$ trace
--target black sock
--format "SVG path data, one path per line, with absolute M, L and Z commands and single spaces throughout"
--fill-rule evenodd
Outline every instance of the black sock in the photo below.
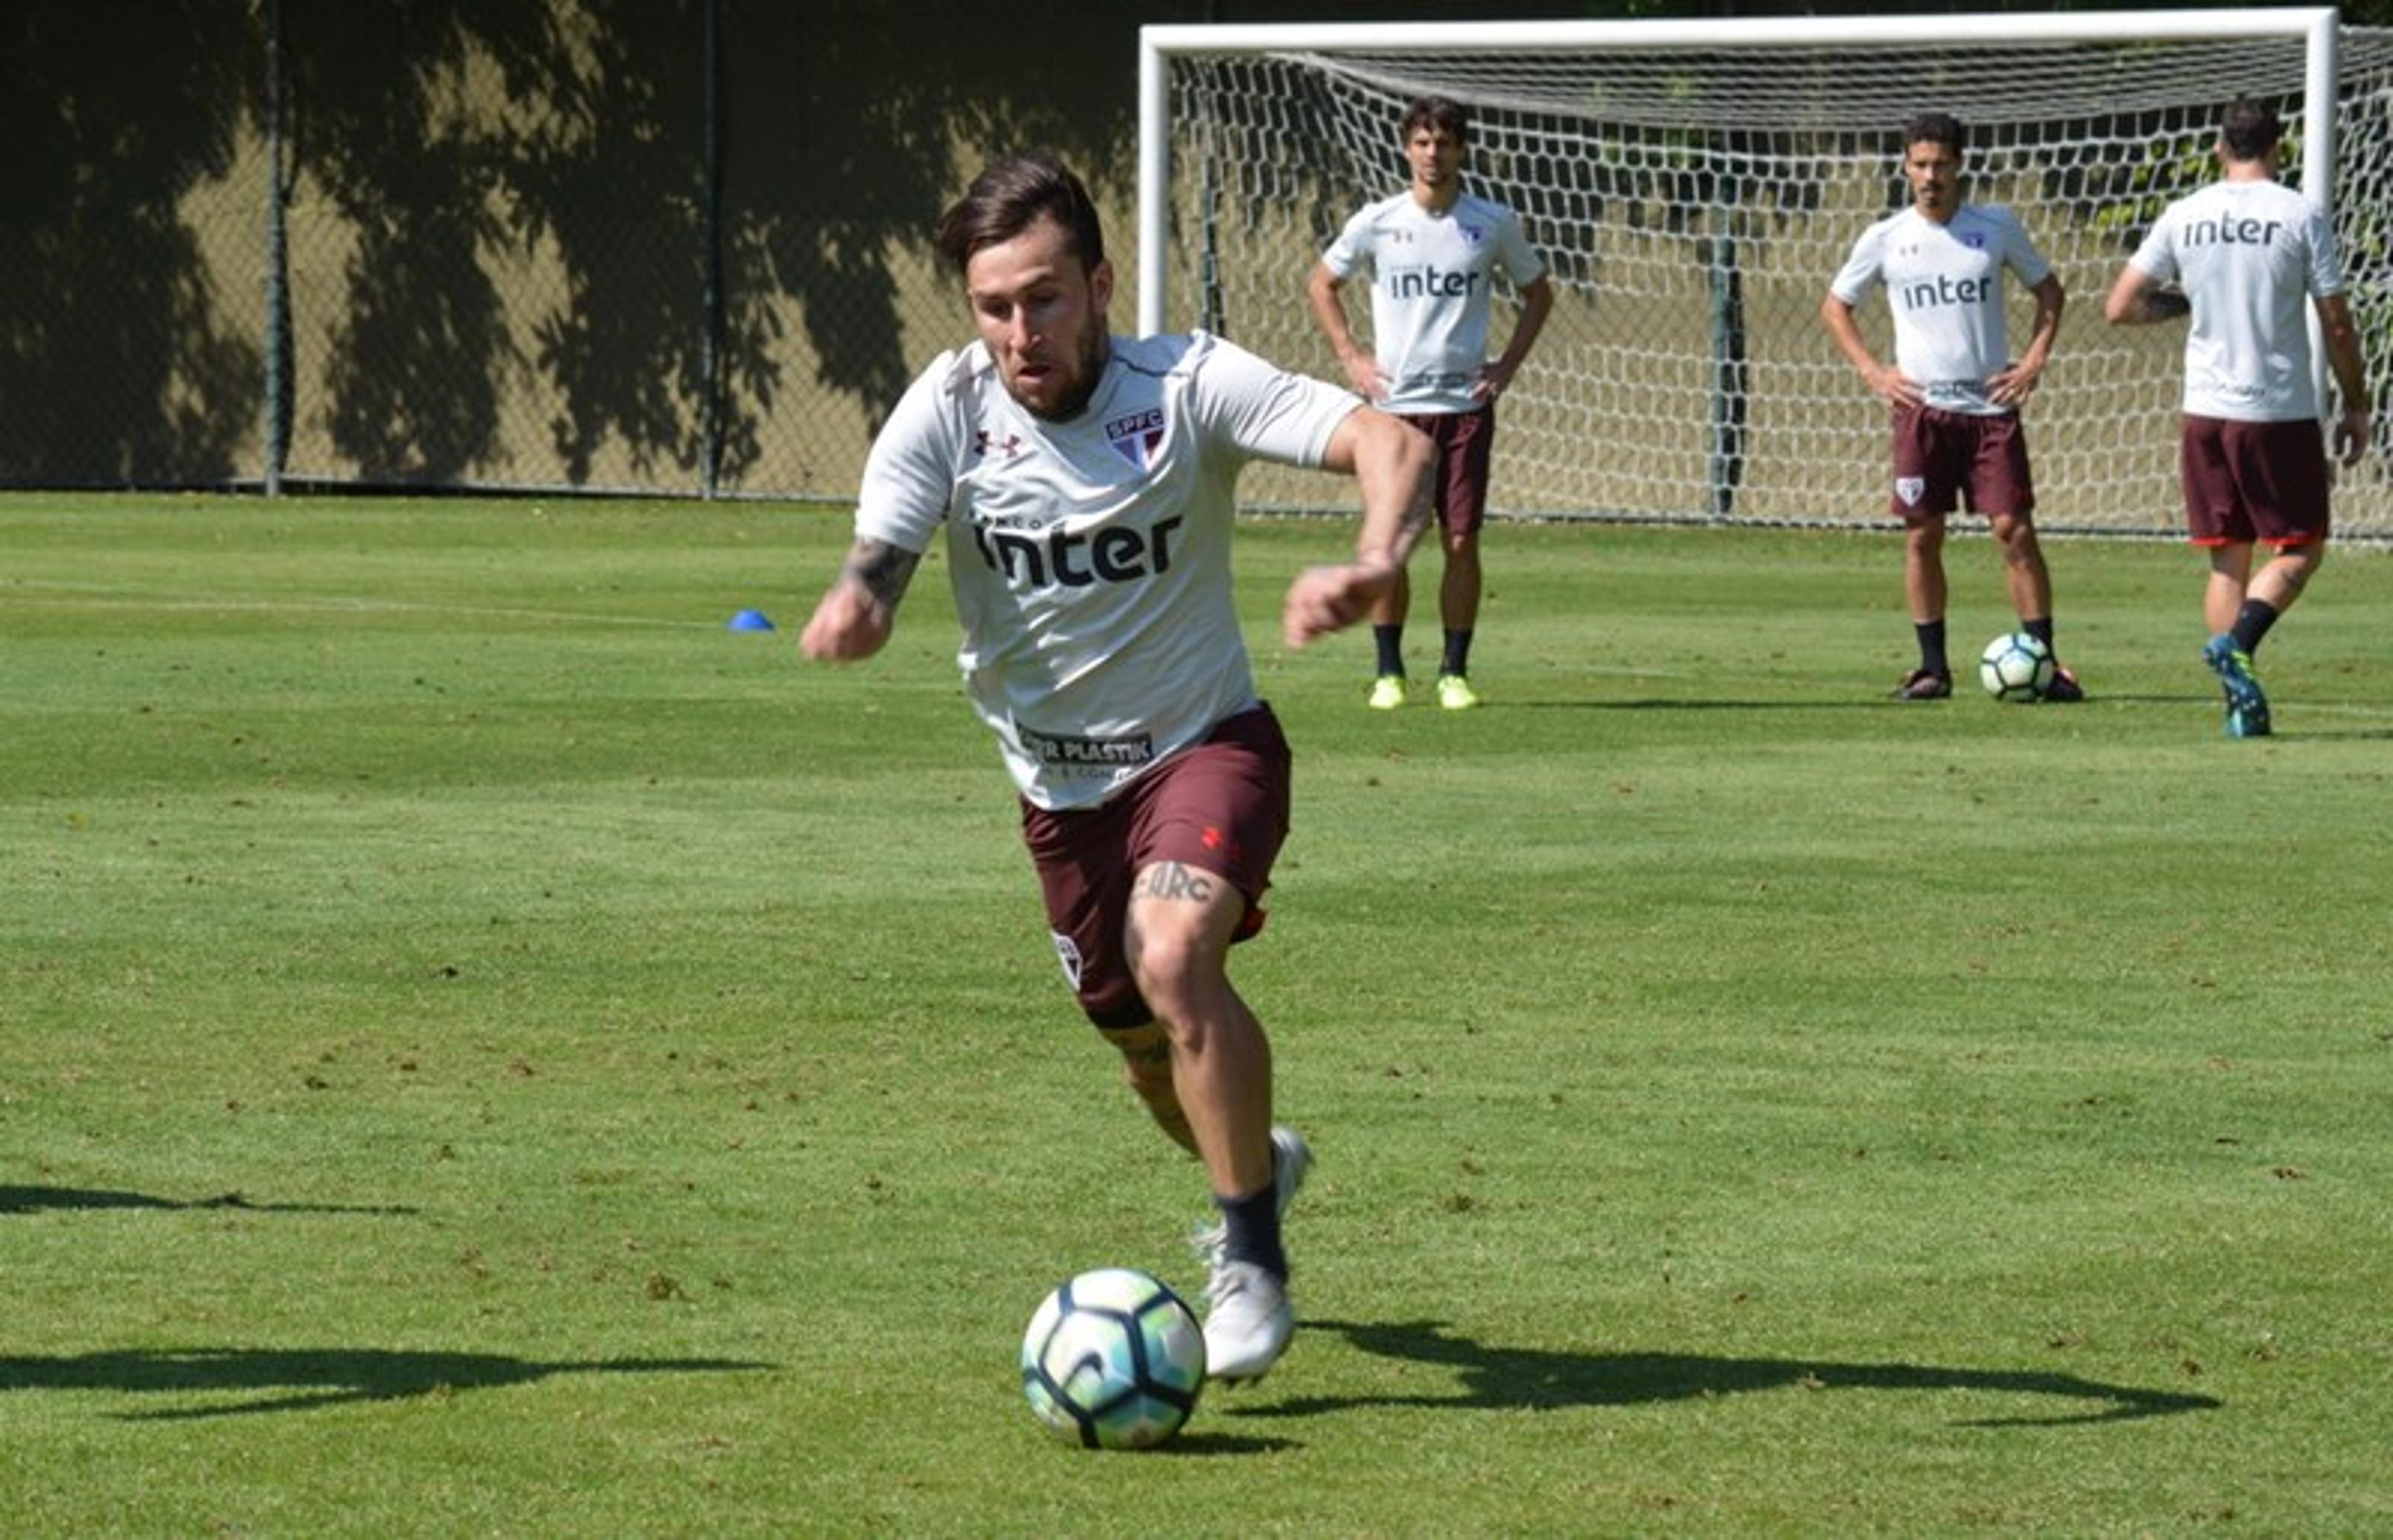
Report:
M 1444 653 L 1441 674 L 1452 676 L 1464 676 L 1468 674 L 1469 656 L 1474 633 L 1469 629 L 1458 631 L 1449 629 L 1445 632 Z
M 1941 619 L 1933 621 L 1914 622 L 1920 658 L 1920 668 L 1929 672 L 1943 675 L 1951 673 L 1946 648 L 1946 622 Z
M 2247 655 L 2256 653 L 2263 639 L 2280 617 L 2280 610 L 2264 601 L 2246 599 L 2242 605 L 2230 633 L 2236 646 Z
M 2054 639 L 2054 622 L 2049 616 L 2038 619 L 2021 620 L 2021 630 L 2042 642 L 2058 663 L 2058 653 Z
M 1404 672 L 1402 659 L 1402 646 L 1403 625 L 1374 623 L 1372 630 L 1378 659 L 1377 673 L 1381 676 L 1402 676 Z
M 1275 1181 L 1243 1198 L 1224 1198 L 1217 1194 L 1213 1201 L 1223 1217 L 1225 1232 L 1224 1259 L 1254 1263 L 1284 1281 L 1288 1276 L 1288 1266 L 1282 1241 Z

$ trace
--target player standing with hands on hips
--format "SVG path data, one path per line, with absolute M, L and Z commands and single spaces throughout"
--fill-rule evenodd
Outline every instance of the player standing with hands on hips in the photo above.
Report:
M 2253 670 L 2253 656 L 2282 613 L 2299 598 L 2322 560 L 2329 532 L 2329 482 L 2305 302 L 2314 305 L 2340 400 L 2334 442 L 2344 465 L 2356 464 L 2369 446 L 2372 403 L 2332 224 L 2324 210 L 2276 179 L 2282 130 L 2272 108 L 2241 98 L 2226 109 L 2216 150 L 2223 178 L 2167 207 L 2121 271 L 2105 305 L 2109 322 L 2133 324 L 2192 317 L 2186 345 L 2179 471 L 2190 541 L 2210 553 L 2203 607 L 2210 636 L 2202 657 L 2222 684 L 2229 737 L 2265 737 L 2272 730 L 2269 703 Z M 2273 553 L 2256 576 L 2251 570 L 2256 542 Z
M 1236 473 L 1251 458 L 1353 474 L 1364 512 L 1354 562 L 1301 572 L 1286 595 L 1283 633 L 1294 647 L 1353 622 L 1390 590 L 1429 516 L 1427 441 L 1339 387 L 1300 377 L 1205 333 L 1133 339 L 1108 333 L 1113 276 L 1095 209 L 1079 179 L 1051 159 L 1020 156 L 990 164 L 941 220 L 935 244 L 960 279 L 979 340 L 936 359 L 906 391 L 871 449 L 858 495 L 854 545 L 801 636 L 807 659 L 848 663 L 880 651 L 922 553 L 944 531 L 967 693 L 1011 771 L 1059 959 L 1082 1011 L 1123 1055 L 1129 1082 L 1165 1133 L 1201 1160 L 1222 1222 L 1206 1239 L 1211 1268 L 1205 1339 L 1211 1377 L 1256 1378 L 1278 1359 L 1294 1331 L 1280 1219 L 1312 1159 L 1303 1140 L 1274 1123 L 1272 1052 L 1262 1024 L 1227 978 L 1228 948 L 1262 927 L 1261 902 L 1288 824 L 1290 750 L 1270 709 L 1258 698 L 1233 600 L 1230 551 Z
M 1400 129 L 1409 176 L 1407 190 L 1363 208 L 1349 220 L 1311 273 L 1306 293 L 1314 315 L 1357 391 L 1423 433 L 1436 446 L 1436 502 L 1444 557 L 1440 604 L 1445 636 L 1435 694 L 1442 708 L 1465 711 L 1481 703 L 1467 676 L 1484 582 L 1479 542 L 1485 514 L 1497 404 L 1535 344 L 1554 304 L 1551 285 L 1513 210 L 1463 190 L 1459 175 L 1470 131 L 1464 108 L 1443 98 L 1423 98 L 1408 106 Z M 1371 609 L 1377 659 L 1369 706 L 1393 711 L 1408 698 L 1401 643 L 1411 597 L 1407 576 L 1400 569 L 1394 589 Z M 1340 290 L 1366 260 L 1371 266 L 1372 347 L 1364 347 L 1351 329 Z M 1510 282 L 1521 305 L 1502 355 L 1487 361 L 1495 276 Z
M 1962 183 L 1967 131 L 1948 114 L 1929 111 L 1904 124 L 1903 171 L 1913 198 L 1910 206 L 1864 230 L 1822 303 L 1822 321 L 1848 360 L 1892 411 L 1892 513 L 1905 524 L 1905 588 L 1920 659 L 1892 692 L 1897 700 L 1936 699 L 1952 694 L 1946 634 L 1947 581 L 1942 557 L 1947 516 L 1961 505 L 1987 518 L 2005 562 L 2008 592 L 2021 628 L 2053 650 L 2057 668 L 2044 700 L 2073 703 L 2085 698 L 2074 671 L 2059 666 L 2053 633 L 2051 581 L 2033 521 L 2032 473 L 2020 412 L 2049 360 L 2066 298 L 2061 281 L 2007 208 L 1965 204 Z M 1892 315 L 1895 362 L 1881 362 L 1858 330 L 1854 309 L 1872 287 L 1883 283 Z M 2036 304 L 2030 343 L 2020 359 L 2009 361 L 2004 281 L 2007 268 L 2029 289 Z

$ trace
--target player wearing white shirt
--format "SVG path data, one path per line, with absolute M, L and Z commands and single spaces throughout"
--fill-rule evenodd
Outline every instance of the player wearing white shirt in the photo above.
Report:
M 1257 700 L 1230 596 L 1229 540 L 1236 467 L 1260 456 L 1354 474 L 1364 511 L 1355 561 L 1301 572 L 1283 603 L 1283 635 L 1295 647 L 1356 621 L 1389 590 L 1428 517 L 1429 445 L 1396 420 L 1330 386 L 1294 377 L 1214 338 L 1113 338 L 1105 323 L 1113 280 L 1096 212 L 1079 178 L 1049 159 L 1019 156 L 991 164 L 942 219 L 937 246 L 961 280 L 979 342 L 938 359 L 913 384 L 875 444 L 857 504 L 856 541 L 800 639 L 809 659 L 856 662 L 882 650 L 920 556 L 944 529 L 969 693 L 1013 769 L 1057 954 L 1083 1011 L 1122 1053 L 1130 1083 L 1164 1133 L 1201 1160 L 1222 1222 L 1209 1248 L 1208 1374 L 1231 1380 L 1259 1377 L 1283 1352 L 1294 1329 L 1280 1220 L 1312 1157 L 1301 1136 L 1273 1124 L 1271 1045 L 1227 975 L 1228 948 L 1261 927 L 1261 899 L 1288 825 L 1289 751 L 1270 710 Z
M 1439 458 L 1436 502 L 1445 563 L 1439 595 L 1445 642 L 1435 692 L 1442 707 L 1461 711 L 1480 704 L 1467 673 L 1484 582 L 1478 541 L 1484 522 L 1497 405 L 1538 336 L 1553 304 L 1552 287 L 1513 210 L 1462 189 L 1460 172 L 1468 139 L 1468 117 L 1459 104 L 1436 97 L 1411 102 L 1399 126 L 1410 180 L 1406 191 L 1367 205 L 1349 219 L 1307 279 L 1307 303 L 1355 389 L 1432 437 Z M 1409 583 L 1401 576 L 1396 590 L 1372 614 L 1378 666 L 1369 705 L 1390 711 L 1407 699 L 1401 639 L 1409 606 Z M 1372 345 L 1367 348 L 1354 336 L 1340 292 L 1350 277 L 1366 267 L 1371 270 Z M 1521 307 L 1500 356 L 1487 359 L 1496 281 L 1499 277 L 1516 292 Z
M 2025 434 L 2018 414 L 2049 360 L 2066 297 L 2060 281 L 2007 210 L 1964 204 L 1962 182 L 1966 130 L 1944 113 L 1925 113 L 1904 124 L 1903 172 L 1913 197 L 1910 206 L 1864 230 L 1821 303 L 1824 326 L 1870 389 L 1889 404 L 1894 420 L 1890 510 L 1905 526 L 1905 589 L 1920 659 L 1892 692 L 1899 700 L 1936 699 L 1952 693 L 1946 634 L 1948 588 L 1942 558 L 1946 518 L 1961 505 L 1987 519 L 2004 559 L 2008 594 L 2022 629 L 2054 648 L 2051 581 L 2033 521 L 2034 500 Z M 1893 321 L 1895 360 L 1882 362 L 1863 337 L 1854 312 L 1870 289 L 1884 286 Z M 2004 280 L 2014 275 L 2036 301 L 2029 346 L 2015 361 L 2009 358 Z M 2067 703 L 2084 698 L 2075 672 L 2057 664 L 2044 700 Z
M 2053 271 L 2009 210 L 1963 203 L 1940 221 L 1913 205 L 1871 226 L 1856 242 L 1846 264 L 1831 283 L 1831 293 L 1850 311 L 1879 285 L 1885 288 L 1891 316 L 1896 367 L 1917 385 L 1922 402 L 1944 411 L 1986 415 L 2012 412 L 2016 406 L 1994 399 L 1990 381 L 2008 364 L 2009 343 L 2004 279 L 2007 268 L 2033 291 Z
M 1411 189 L 1366 206 L 1352 216 L 1320 259 L 1336 287 L 1366 264 L 1371 267 L 1372 347 L 1367 359 L 1368 379 L 1355 382 L 1371 389 L 1382 409 L 1400 414 L 1464 412 L 1483 405 L 1493 311 L 1493 280 L 1498 273 L 1518 292 L 1544 276 L 1544 264 L 1526 240 L 1520 219 L 1510 208 L 1463 189 L 1452 176 L 1432 183 L 1446 196 L 1441 207 Z
M 2267 737 L 2272 728 L 2269 701 L 2253 671 L 2253 656 L 2278 619 L 2301 595 L 2322 560 L 2330 526 L 2330 490 L 2306 309 L 2314 307 L 2341 401 L 2334 445 L 2345 465 L 2357 463 L 2369 444 L 2372 403 L 2332 224 L 2322 209 L 2275 180 L 2282 129 L 2272 108 L 2241 98 L 2225 111 L 2217 150 L 2222 179 L 2169 205 L 2119 274 L 2105 307 L 2110 322 L 2127 324 L 2192 317 L 2186 346 L 2180 463 L 2189 537 L 2210 554 L 2203 609 L 2210 636 L 2202 657 L 2220 680 L 2230 737 Z M 2251 571 L 2255 543 L 2268 543 L 2273 554 L 2256 575 Z
M 1257 700 L 1231 590 L 1229 551 L 1236 473 L 1249 457 L 1318 466 L 1334 431 L 1357 404 L 1345 390 L 1282 372 L 1230 344 L 1202 335 L 1112 340 L 1095 393 L 1070 421 L 1045 422 L 1013 398 L 985 342 L 940 357 L 908 390 L 874 444 L 857 503 L 858 536 L 921 552 L 944 529 L 951 584 L 964 635 L 959 660 L 974 710 L 994 731 L 1021 794 L 1049 811 L 1092 806 Z

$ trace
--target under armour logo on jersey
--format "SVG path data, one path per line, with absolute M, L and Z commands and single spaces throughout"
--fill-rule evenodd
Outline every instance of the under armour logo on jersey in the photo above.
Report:
M 1160 407 L 1109 421 L 1104 424 L 1104 431 L 1111 448 L 1135 468 L 1143 471 L 1151 468 L 1154 456 L 1164 437 L 1165 416 Z
M 1897 496 L 1906 506 L 1916 506 L 1920 502 L 1926 490 L 1925 477 L 1906 476 L 1897 477 L 1894 482 L 1894 489 Z
M 993 449 L 1001 451 L 1006 458 L 1011 459 L 1021 450 L 1023 441 L 1018 434 L 1008 433 L 1002 440 L 998 440 L 990 430 L 979 429 L 974 434 L 974 454 L 985 458 Z

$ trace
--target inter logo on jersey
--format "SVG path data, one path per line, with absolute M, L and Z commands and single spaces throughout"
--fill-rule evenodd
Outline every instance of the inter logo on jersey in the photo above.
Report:
M 1103 427 L 1111 448 L 1135 468 L 1143 471 L 1151 468 L 1153 458 L 1164 437 L 1165 414 L 1159 407 L 1107 422 Z

